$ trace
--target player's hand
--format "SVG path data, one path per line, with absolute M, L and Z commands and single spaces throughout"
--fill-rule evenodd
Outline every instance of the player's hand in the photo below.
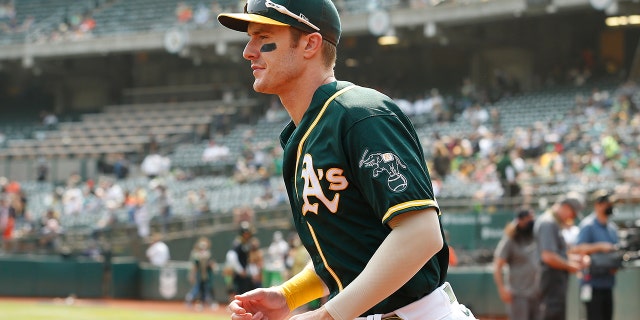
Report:
M 568 265 L 567 266 L 567 271 L 570 273 L 575 273 L 579 271 L 584 268 L 583 264 L 575 261 L 569 261 Z
M 232 312 L 231 319 L 234 320 L 283 320 L 289 315 L 290 311 L 285 298 L 278 288 L 273 287 L 271 288 L 263 288 L 255 289 L 243 294 L 235 296 L 234 300 L 230 303 L 228 308 Z
M 512 294 L 510 290 L 506 288 L 501 288 L 500 290 L 499 288 L 499 293 L 501 300 L 505 303 L 510 304 L 512 301 Z
M 323 307 L 318 308 L 318 309 L 300 314 L 292 317 L 288 320 L 334 320 L 334 319 L 327 311 L 324 307 Z

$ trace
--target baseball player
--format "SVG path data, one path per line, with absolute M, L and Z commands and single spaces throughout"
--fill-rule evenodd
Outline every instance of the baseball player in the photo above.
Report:
M 374 90 L 336 80 L 333 70 L 341 29 L 338 13 L 331 0 L 249 0 L 243 13 L 223 13 L 218 16 L 219 23 L 231 29 L 245 32 L 250 36 L 242 56 L 250 62 L 254 77 L 253 89 L 258 92 L 277 95 L 293 120 L 282 130 L 280 138 L 284 150 L 283 172 L 296 228 L 302 242 L 312 257 L 312 264 L 280 286 L 256 289 L 236 296 L 229 306 L 233 319 L 259 319 L 278 320 L 287 318 L 294 309 L 320 297 L 328 296 L 328 302 L 316 310 L 295 315 L 290 319 L 411 319 L 475 319 L 467 308 L 458 303 L 450 285 L 445 282 L 448 265 L 448 253 L 439 216 L 440 210 L 434 196 L 421 145 L 410 121 L 390 98 Z

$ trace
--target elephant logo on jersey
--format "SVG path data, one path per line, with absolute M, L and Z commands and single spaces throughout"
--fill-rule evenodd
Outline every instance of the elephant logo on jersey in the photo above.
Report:
M 313 158 L 309 153 L 304 155 L 301 176 L 304 180 L 303 197 L 304 203 L 302 209 L 302 214 L 306 216 L 306 213 L 311 212 L 318 214 L 319 203 L 310 201 L 310 197 L 313 197 L 320 201 L 331 213 L 337 213 L 341 194 L 335 191 L 345 190 L 349 184 L 346 178 L 343 174 L 343 169 L 337 168 L 331 168 L 325 171 L 322 169 L 314 169 Z M 329 182 L 328 190 L 336 192 L 331 200 L 326 196 L 321 184 L 323 179 Z
M 400 169 L 407 169 L 407 167 L 397 155 L 389 152 L 383 153 L 379 152 L 368 154 L 368 149 L 366 149 L 360 161 L 359 167 L 373 168 L 373 177 L 376 178 L 383 172 L 388 173 L 388 180 L 387 180 L 389 188 L 394 192 L 401 192 L 407 189 L 407 180 L 405 176 L 401 174 Z

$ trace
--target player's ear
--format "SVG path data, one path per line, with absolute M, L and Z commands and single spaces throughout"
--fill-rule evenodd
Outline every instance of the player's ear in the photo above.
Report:
M 322 37 L 319 33 L 315 32 L 313 33 L 308 34 L 304 37 L 306 38 L 306 43 L 304 49 L 304 54 L 305 58 L 309 58 L 317 54 L 321 51 L 322 45 L 322 41 L 323 43 Z

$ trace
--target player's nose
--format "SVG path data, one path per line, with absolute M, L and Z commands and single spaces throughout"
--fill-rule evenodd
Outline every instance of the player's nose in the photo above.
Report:
M 246 45 L 243 51 L 243 57 L 247 60 L 251 61 L 252 60 L 256 60 L 259 55 L 259 51 L 258 46 L 256 41 L 250 40 Z

